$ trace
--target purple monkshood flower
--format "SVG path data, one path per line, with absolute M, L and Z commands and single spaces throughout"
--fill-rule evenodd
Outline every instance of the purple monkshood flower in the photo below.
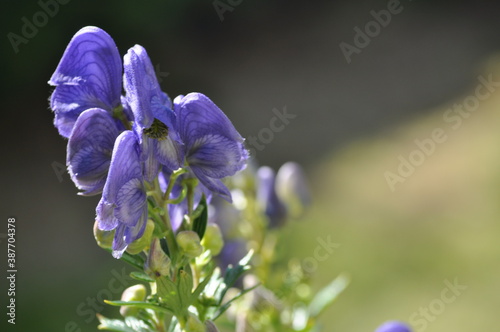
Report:
M 110 231 L 114 229 L 116 230 L 112 246 L 114 258 L 120 258 L 127 247 L 130 243 L 142 236 L 148 218 L 147 198 L 144 186 L 144 177 L 141 160 L 140 146 L 135 133 L 131 131 L 125 131 L 117 137 L 114 147 L 109 171 L 104 188 L 102 197 L 96 209 L 98 226 L 102 230 Z
M 261 206 L 265 214 L 269 219 L 269 227 L 272 228 L 282 226 L 286 220 L 287 214 L 287 210 L 285 206 L 278 196 L 275 189 L 275 172 L 270 167 L 264 166 L 258 169 L 257 174 L 258 187 L 257 188 L 257 200 Z
M 182 166 L 183 156 L 182 144 L 177 133 L 176 116 L 172 108 L 172 104 L 168 96 L 162 92 L 156 78 L 153 66 L 145 49 L 141 45 L 136 45 L 130 48 L 124 58 L 124 87 L 126 94 L 127 109 L 129 107 L 134 116 L 134 129 L 138 132 L 141 143 L 148 146 L 145 150 L 149 151 L 145 158 L 151 160 L 154 158 L 171 170 L 175 170 Z
M 77 188 L 84 190 L 80 195 L 93 195 L 102 191 L 106 180 L 111 159 L 114 143 L 121 130 L 117 127 L 116 123 L 109 113 L 102 109 L 94 108 L 85 111 L 78 117 L 69 139 L 67 147 L 67 163 L 69 173 Z
M 411 330 L 407 325 L 397 321 L 390 321 L 383 324 L 377 328 L 375 332 L 411 332 Z
M 50 100 L 51 108 L 55 113 L 54 123 L 61 135 L 68 138 L 79 115 L 84 111 L 91 108 L 101 108 L 112 114 L 113 109 L 120 106 L 120 97 L 122 85 L 122 62 L 117 48 L 112 38 L 104 31 L 96 27 L 89 26 L 78 31 L 70 41 L 56 69 L 48 83 L 55 87 Z
M 174 101 L 174 109 L 177 116 L 177 123 L 179 135 L 184 145 L 185 162 L 193 174 L 205 187 L 231 202 L 231 195 L 228 189 L 220 179 L 232 175 L 245 168 L 248 157 L 248 153 L 243 144 L 244 140 L 224 113 L 207 97 L 200 93 L 191 93 L 185 96 L 178 96 Z

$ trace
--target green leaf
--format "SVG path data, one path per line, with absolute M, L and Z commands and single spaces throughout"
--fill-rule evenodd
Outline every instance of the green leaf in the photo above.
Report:
M 309 312 L 311 317 L 317 317 L 323 312 L 325 308 L 329 306 L 337 297 L 347 286 L 349 282 L 348 278 L 344 275 L 341 275 L 335 279 L 328 285 L 319 291 L 316 295 L 311 302 L 309 306 Z
M 193 216 L 194 220 L 193 225 L 193 231 L 195 231 L 198 235 L 200 239 L 201 240 L 202 240 L 206 230 L 208 219 L 208 211 L 206 199 L 204 195 L 203 195 L 201 200 L 197 207 L 193 212 Z
M 104 300 L 105 303 L 114 306 L 132 306 L 145 309 L 151 309 L 157 311 L 169 313 L 173 313 L 173 310 L 167 307 L 162 306 L 154 304 L 154 303 L 139 301 L 114 301 Z
M 191 294 L 193 287 L 193 281 L 192 276 L 185 271 L 180 269 L 178 277 L 178 284 L 179 298 L 182 310 L 187 310 L 187 308 L 191 305 L 192 299 Z
M 200 295 L 205 289 L 205 288 L 207 285 L 211 280 L 211 278 L 215 269 L 215 266 L 213 266 L 211 270 L 201 283 L 199 283 L 197 287 L 194 291 L 192 295 L 192 302 L 194 302 Z
M 156 280 L 158 290 L 158 294 L 164 303 L 168 304 L 168 305 L 176 316 L 183 315 L 185 310 L 179 294 L 178 286 L 172 281 L 167 277 L 162 277 Z
M 223 283 L 223 287 L 221 290 L 219 297 L 219 304 L 221 303 L 228 289 L 231 288 L 242 275 L 252 267 L 248 264 L 250 260 L 253 255 L 253 250 L 252 250 L 242 259 L 241 259 L 237 266 L 233 267 L 228 267 L 224 275 Z
M 160 245 L 162 249 L 168 257 L 172 259 L 168 246 L 168 244 L 166 240 L 167 239 L 161 238 L 160 241 Z
M 135 332 L 135 330 L 130 327 L 126 325 L 126 323 L 120 320 L 116 319 L 109 319 L 97 313 L 97 317 L 100 323 L 98 327 L 99 330 L 104 330 L 120 332 Z
M 136 280 L 147 282 L 154 282 L 154 279 L 153 279 L 146 274 L 146 273 L 138 271 L 134 271 L 130 273 L 131 278 L 135 279 Z

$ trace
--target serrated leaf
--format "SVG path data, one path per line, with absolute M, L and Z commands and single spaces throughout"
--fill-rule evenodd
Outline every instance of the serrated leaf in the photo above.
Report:
M 180 269 L 178 277 L 178 283 L 179 297 L 182 308 L 186 310 L 191 305 L 192 299 L 191 294 L 193 287 L 193 281 L 192 276 L 185 271 Z
M 131 278 L 135 279 L 136 280 L 147 282 L 154 282 L 154 279 L 153 279 L 146 274 L 146 273 L 138 271 L 134 271 L 130 273 Z
M 168 302 L 172 301 L 173 302 L 178 302 L 178 292 L 177 287 L 174 282 L 172 282 L 169 278 L 165 277 L 162 277 L 156 280 L 157 284 L 158 292 L 159 296 L 165 301 Z
M 203 195 L 201 200 L 197 207 L 193 212 L 194 221 L 193 224 L 193 231 L 195 231 L 198 235 L 200 239 L 201 240 L 202 240 L 206 230 L 208 219 L 208 211 L 206 199 L 204 195 Z
M 349 282 L 347 277 L 343 275 L 340 275 L 329 284 L 318 292 L 309 305 L 309 312 L 311 317 L 316 317 L 320 315 L 326 307 L 328 307 L 346 287 Z
M 179 316 L 183 316 L 188 307 L 185 308 L 181 300 L 181 297 L 179 293 L 178 286 L 172 281 L 166 277 L 161 278 L 157 279 L 158 294 L 164 303 L 168 304 L 169 308 L 171 308 L 174 315 Z
M 224 275 L 223 282 L 223 288 L 220 293 L 219 300 L 219 304 L 221 303 L 228 289 L 231 288 L 242 275 L 252 267 L 248 265 L 250 260 L 253 255 L 253 250 L 252 250 L 242 259 L 241 259 L 237 266 L 233 267 L 228 267 Z

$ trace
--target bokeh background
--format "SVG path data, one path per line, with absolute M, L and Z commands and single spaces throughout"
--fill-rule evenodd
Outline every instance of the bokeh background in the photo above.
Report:
M 318 267 L 314 286 L 319 287 L 344 271 L 351 277 L 350 285 L 323 317 L 324 331 L 373 331 L 378 324 L 389 319 L 409 320 L 412 314 L 432 305 L 439 309 L 424 331 L 498 331 L 498 310 L 500 306 L 499 226 L 500 170 L 500 91 L 495 91 L 454 130 L 442 118 L 448 109 L 474 93 L 480 75 L 499 81 L 500 9 L 494 1 L 401 1 L 402 10 L 348 64 L 339 46 L 342 41 L 353 45 L 354 29 L 374 20 L 369 11 L 387 9 L 387 1 L 353 1 L 243 0 L 220 18 L 212 1 L 95 1 L 69 0 L 15 51 L 7 34 L 22 35 L 23 17 L 32 23 L 34 15 L 43 10 L 39 1 L 3 1 L 1 16 L 1 118 L 0 207 L 3 220 L 0 235 L 2 253 L 6 253 L 6 218 L 17 218 L 17 325 L 7 325 L 5 312 L 7 284 L 2 276 L 1 331 L 95 331 L 97 324 L 89 300 L 103 293 L 125 266 L 96 246 L 91 232 L 97 198 L 79 198 L 70 179 L 61 169 L 65 159 L 65 143 L 52 125 L 52 115 L 47 102 L 51 89 L 46 84 L 72 35 L 85 25 L 96 25 L 106 30 L 115 40 L 122 55 L 135 43 L 144 45 L 158 70 L 162 88 L 172 96 L 198 90 L 211 97 L 227 114 L 245 137 L 257 136 L 274 115 L 274 108 L 297 116 L 255 155 L 259 163 L 276 167 L 289 160 L 299 161 L 306 168 L 314 196 L 314 205 L 301 222 L 288 225 L 286 232 L 290 256 L 311 257 L 319 237 L 329 236 L 341 246 Z M 398 183 L 392 193 L 384 177 L 384 171 L 397 172 L 399 155 L 406 157 L 417 148 L 413 140 L 429 138 L 434 128 L 442 128 L 448 137 L 404 183 Z M 445 287 L 445 279 L 468 287 L 442 309 L 435 304 Z M 94 310 L 112 316 L 117 310 L 96 303 Z M 5 276 L 7 254 L 1 254 L 1 275 Z

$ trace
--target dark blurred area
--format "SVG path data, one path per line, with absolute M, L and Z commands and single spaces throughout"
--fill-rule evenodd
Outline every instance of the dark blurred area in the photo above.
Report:
M 135 44 L 144 45 L 157 69 L 163 90 L 172 97 L 194 91 L 203 92 L 221 108 L 245 137 L 257 137 L 279 110 L 295 115 L 284 128 L 258 147 L 255 155 L 260 163 L 276 167 L 289 160 L 296 160 L 310 170 L 332 153 L 351 141 L 386 129 L 419 115 L 419 111 L 445 103 L 473 87 L 485 61 L 500 48 L 500 8 L 496 2 L 401 1 L 402 11 L 398 14 L 348 63 L 339 45 L 342 41 L 353 45 L 354 29 L 374 20 L 369 11 L 387 9 L 387 1 L 349 1 L 244 0 L 224 13 L 222 22 L 213 1 L 93 1 L 71 0 L 59 5 L 57 11 L 25 42 L 13 47 L 8 33 L 21 36 L 25 18 L 30 22 L 49 0 L 35 1 L 4 1 L 0 23 L 2 28 L 1 75 L 2 130 L 1 197 L 2 218 L 16 217 L 17 279 L 17 325 L 7 325 L 7 331 L 64 331 L 67 323 L 72 321 L 83 331 L 96 331 L 97 321 L 78 313 L 78 307 L 108 285 L 113 269 L 120 273 L 124 265 L 96 246 L 91 232 L 97 198 L 79 198 L 69 177 L 63 170 L 66 144 L 52 124 L 53 116 L 47 105 L 51 90 L 47 83 L 71 37 L 83 26 L 94 25 L 104 29 L 113 37 L 122 55 Z M 117 310 L 106 308 L 102 312 L 113 316 Z M 2 309 L 5 303 L 4 281 L 2 281 Z M 7 242 L 1 238 L 2 254 Z M 7 232 L 4 221 L 0 232 Z M 2 276 L 5 271 L 2 257 Z

